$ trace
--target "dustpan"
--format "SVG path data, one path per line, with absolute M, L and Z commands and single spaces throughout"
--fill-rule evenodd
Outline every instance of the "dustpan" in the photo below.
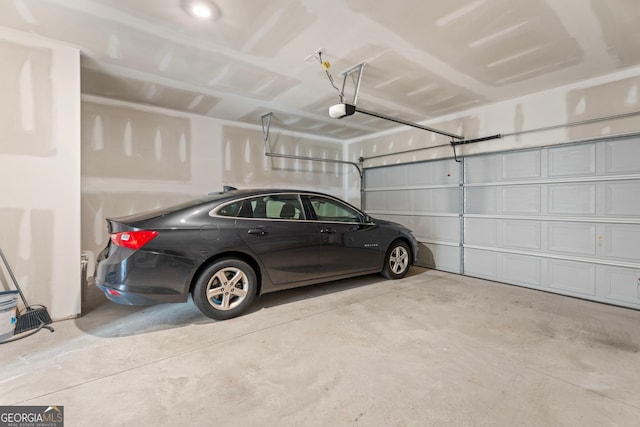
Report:
M 20 297 L 26 307 L 21 312 L 17 313 L 14 335 L 17 335 L 27 331 L 44 327 L 52 323 L 52 320 L 46 307 L 42 305 L 37 305 L 31 306 L 26 299 L 13 273 L 1 248 L 0 249 L 0 255 L 15 287 L 19 293 Z M 47 326 L 47 329 L 54 330 Z

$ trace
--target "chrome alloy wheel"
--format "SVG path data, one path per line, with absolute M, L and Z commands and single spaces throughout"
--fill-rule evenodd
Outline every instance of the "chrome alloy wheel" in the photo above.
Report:
M 215 308 L 219 310 L 230 310 L 241 304 L 247 296 L 250 283 L 249 280 L 243 271 L 235 267 L 227 267 L 219 270 L 212 276 L 207 285 L 206 292 L 207 301 Z
M 409 254 L 405 247 L 398 245 L 392 251 L 389 257 L 389 267 L 392 272 L 396 274 L 401 274 L 408 268 L 409 262 Z

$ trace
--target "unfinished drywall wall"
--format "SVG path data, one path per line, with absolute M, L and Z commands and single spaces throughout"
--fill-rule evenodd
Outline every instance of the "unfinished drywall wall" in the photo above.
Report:
M 46 305 L 53 319 L 61 319 L 76 316 L 80 311 L 80 233 L 78 226 L 80 218 L 80 100 L 79 51 L 33 35 L 0 28 L 0 49 L 3 61 L 0 70 L 0 129 L 2 133 L 0 148 L 0 245 L 29 303 Z M 13 289 L 13 285 L 5 274 L 0 281 L 0 289 Z
M 132 103 L 111 100 L 84 95 L 82 105 L 82 250 L 89 258 L 89 274 L 92 274 L 94 257 L 106 246 L 108 238 L 105 219 L 166 207 L 222 189 L 224 184 L 242 188 L 258 188 L 291 187 L 307 189 L 319 189 L 338 196 L 344 196 L 344 165 L 265 157 L 265 146 L 277 153 L 341 160 L 344 148 L 342 143 L 297 136 L 272 130 L 269 142 L 265 145 L 264 136 L 259 125 L 260 117 L 256 116 L 256 127 Z
M 96 256 L 107 243 L 106 223 L 104 218 L 112 218 L 169 206 L 220 189 L 222 185 L 222 175 L 219 167 L 209 167 L 219 161 L 220 144 L 215 136 L 219 131 L 219 125 L 199 116 L 189 116 L 168 110 L 92 97 L 84 95 L 82 105 L 82 250 L 89 258 L 89 274 Z
M 224 156 L 224 172 L 226 179 L 244 186 L 249 185 L 260 187 L 307 188 L 333 193 L 339 189 L 338 196 L 342 195 L 343 165 L 327 162 L 271 157 L 265 156 L 265 152 L 281 155 L 306 157 L 333 160 L 341 160 L 343 155 L 343 144 L 339 142 L 332 142 L 277 132 L 270 132 L 269 141 L 264 141 L 264 133 L 260 130 L 251 130 L 235 126 L 224 126 L 222 136 Z
M 166 114 L 160 115 L 147 112 L 113 106 L 84 103 L 82 111 L 83 130 L 82 139 L 91 143 L 86 147 L 88 155 L 83 158 L 82 170 L 84 176 L 110 177 L 148 180 L 152 179 L 180 181 L 185 182 L 190 180 L 190 152 L 191 140 L 189 120 Z
M 640 132 L 640 114 L 640 102 L 638 96 L 640 81 L 640 68 L 632 68 L 617 73 L 576 83 L 570 85 L 451 115 L 423 123 L 428 126 L 472 139 L 503 133 L 503 138 L 459 146 L 455 149 L 460 156 L 572 142 L 608 136 L 631 134 Z M 365 157 L 364 167 L 371 167 L 452 157 L 451 138 L 417 129 L 408 127 L 391 132 L 381 133 L 374 137 L 356 140 L 348 145 L 348 159 L 355 162 L 360 157 Z M 351 173 L 349 177 L 348 199 L 358 205 L 360 198 L 357 175 Z M 426 150 L 418 150 L 426 147 L 433 147 Z M 602 118 L 609 119 L 593 121 Z M 401 154 L 391 154 L 405 151 Z
M 24 45 L 8 40 L 0 40 L 0 50 L 6 63 L 0 69 L 0 80 L 4 82 L 3 97 L 14 102 L 4 102 L 0 104 L 0 125 L 3 135 L 3 143 L 0 147 L 1 152 L 7 154 L 21 154 L 33 156 L 50 156 L 56 153 L 49 137 L 52 131 L 52 87 L 49 75 L 53 62 L 51 49 L 44 47 L 32 47 L 26 50 Z

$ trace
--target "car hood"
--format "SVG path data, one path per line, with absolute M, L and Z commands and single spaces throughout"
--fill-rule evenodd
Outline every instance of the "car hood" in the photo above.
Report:
M 402 232 L 409 233 L 411 233 L 411 230 L 404 226 L 398 223 L 392 221 L 375 218 L 371 218 L 374 223 L 379 226 L 383 226 L 388 228 L 392 228 Z

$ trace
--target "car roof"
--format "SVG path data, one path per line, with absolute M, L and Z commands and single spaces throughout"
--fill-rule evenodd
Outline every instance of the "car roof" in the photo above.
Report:
M 216 193 L 210 193 L 215 194 L 246 195 L 256 194 L 278 193 L 298 193 L 311 194 L 326 195 L 328 194 L 317 192 L 317 191 L 297 189 L 285 188 L 253 188 L 251 189 L 241 189 L 231 190 L 226 192 Z
M 209 205 L 213 208 L 227 202 L 248 197 L 268 194 L 283 193 L 295 193 L 316 195 L 334 198 L 336 197 L 327 194 L 314 191 L 295 189 L 288 189 L 254 188 L 252 189 L 235 189 L 218 192 L 213 192 L 197 199 L 191 199 L 182 203 L 149 211 L 141 212 L 126 216 L 107 219 L 119 222 L 126 222 L 130 224 L 175 213 L 193 208 L 197 206 Z
M 286 188 L 255 188 L 251 189 L 239 189 L 216 193 L 208 193 L 212 196 L 211 201 L 224 202 L 232 200 L 237 198 L 241 198 L 266 194 L 285 193 L 294 193 L 316 195 L 334 198 L 338 198 L 329 194 L 311 190 L 307 190 Z

